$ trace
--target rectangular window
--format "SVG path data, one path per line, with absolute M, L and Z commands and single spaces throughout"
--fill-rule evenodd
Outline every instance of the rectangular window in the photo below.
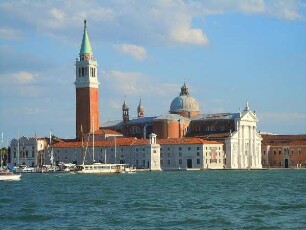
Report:
M 276 151 L 274 149 L 273 153 L 274 151 L 274 155 L 276 155 Z
M 200 147 L 197 147 L 197 150 L 200 150 Z
M 197 164 L 200 164 L 200 159 L 197 159 Z
M 170 160 L 168 160 L 168 165 L 170 165 Z
M 182 149 L 182 147 L 179 147 L 180 152 Z
M 136 152 L 138 152 L 138 148 L 136 148 Z
M 263 154 L 264 156 L 266 153 L 266 151 L 264 151 Z
M 291 154 L 293 155 L 294 154 L 294 150 L 291 150 Z
M 170 151 L 170 147 L 168 147 L 167 150 Z
M 279 155 L 283 154 L 282 153 L 280 149 L 279 151 Z
M 191 147 L 188 147 L 189 152 L 191 149 Z
M 180 151 L 179 153 L 179 157 L 182 157 L 182 153 Z
M 200 154 L 201 153 L 197 152 L 197 156 L 200 156 Z
M 298 155 L 301 155 L 301 149 L 298 149 Z
M 181 166 L 182 162 L 182 159 L 179 159 L 179 163 Z

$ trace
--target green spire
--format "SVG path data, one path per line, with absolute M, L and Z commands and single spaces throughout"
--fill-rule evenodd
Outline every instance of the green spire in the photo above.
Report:
M 84 20 L 84 31 L 83 36 L 82 43 L 80 51 L 80 55 L 83 54 L 92 54 L 92 49 L 91 45 L 87 31 L 86 22 L 86 20 Z

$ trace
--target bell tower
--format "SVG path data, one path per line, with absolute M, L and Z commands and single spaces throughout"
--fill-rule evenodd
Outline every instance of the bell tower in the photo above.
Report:
M 124 100 L 124 102 L 122 106 L 122 114 L 123 122 L 125 123 L 129 121 L 129 108 L 126 102 L 126 100 Z
M 76 138 L 80 139 L 81 129 L 85 134 L 87 133 L 99 130 L 99 84 L 97 76 L 97 61 L 94 59 L 92 49 L 87 30 L 86 20 L 84 20 L 84 29 L 82 42 L 80 51 L 79 56 L 76 60 L 76 78 L 75 82 L 76 92 Z
M 141 99 L 140 98 L 139 104 L 137 108 L 137 113 L 138 117 L 144 117 L 144 107 L 143 107 Z

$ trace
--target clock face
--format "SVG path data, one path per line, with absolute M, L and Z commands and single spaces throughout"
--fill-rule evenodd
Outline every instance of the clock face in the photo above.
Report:
M 140 134 L 140 128 L 137 126 L 134 126 L 130 127 L 129 132 L 130 130 L 130 134 Z

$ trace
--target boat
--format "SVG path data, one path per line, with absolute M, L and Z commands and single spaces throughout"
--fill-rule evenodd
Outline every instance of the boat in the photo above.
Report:
M 125 165 L 123 164 L 110 164 L 98 163 L 94 163 L 92 164 L 84 164 L 76 166 L 76 173 L 93 174 L 109 174 L 125 172 Z
M 37 172 L 36 168 L 34 167 L 30 167 L 26 165 L 19 165 L 19 166 L 15 168 L 15 172 L 20 173 L 33 173 Z
M 136 168 L 132 166 L 128 165 L 125 165 L 124 169 L 124 173 L 136 173 Z
M 20 180 L 21 176 L 21 174 L 15 174 L 7 169 L 3 170 L 1 170 L 0 173 L 0 181 L 15 181 Z

